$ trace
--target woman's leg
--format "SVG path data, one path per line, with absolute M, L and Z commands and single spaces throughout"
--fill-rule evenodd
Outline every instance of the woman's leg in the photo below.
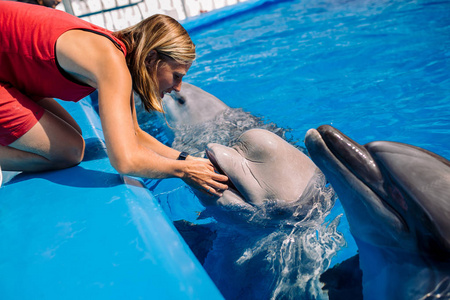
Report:
M 84 153 L 84 143 L 79 126 L 68 113 L 54 99 L 48 98 L 40 100 L 38 104 L 8 83 L 0 82 L 0 165 L 4 171 L 39 171 L 64 168 L 74 166 L 82 160 Z
M 39 105 L 48 111 L 52 113 L 66 122 L 79 132 L 81 135 L 82 133 L 81 129 L 77 123 L 72 117 L 57 101 L 52 98 L 44 98 L 36 103 L 40 104 Z
M 46 110 L 38 122 L 26 133 L 8 146 L 0 146 L 0 164 L 5 171 L 40 171 L 70 167 L 78 164 L 82 160 L 84 153 L 84 141 L 80 133 L 73 127 L 52 113 Z

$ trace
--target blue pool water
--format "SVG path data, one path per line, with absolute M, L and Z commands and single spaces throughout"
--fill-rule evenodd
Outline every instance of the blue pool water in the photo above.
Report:
M 449 63 L 450 59 L 450 1 L 323 1 L 311 0 L 306 1 L 273 1 L 261 7 L 197 30 L 191 33 L 198 50 L 198 58 L 185 79 L 214 94 L 232 107 L 240 107 L 254 114 L 263 116 L 282 127 L 292 129 L 293 136 L 301 142 L 307 129 L 330 123 L 361 143 L 379 139 L 406 142 L 423 147 L 450 158 L 450 93 Z
M 422 147 L 450 159 L 450 1 L 378 1 L 310 0 L 305 1 L 254 1 L 244 11 L 238 7 L 205 15 L 195 20 L 188 20 L 185 25 L 197 46 L 198 58 L 191 68 L 185 80 L 213 94 L 231 107 L 240 108 L 288 130 L 287 138 L 301 148 L 306 130 L 330 123 L 361 144 L 376 140 L 398 141 Z M 190 234 L 200 234 L 202 242 L 213 236 L 203 251 L 201 262 L 225 297 L 242 299 L 273 296 L 274 291 L 254 292 L 241 279 L 253 282 L 255 290 L 259 275 L 236 275 L 236 269 L 221 267 L 221 260 L 228 261 L 217 253 L 233 256 L 233 252 L 245 252 L 246 248 L 231 248 L 225 245 L 242 243 L 245 238 L 229 231 L 221 234 L 217 226 L 213 229 L 209 226 L 200 233 L 194 228 Z M 148 185 L 172 220 L 186 220 L 194 224 L 217 224 L 214 215 L 198 220 L 199 213 L 204 210 L 187 187 L 175 180 L 163 183 L 149 180 Z M 338 244 L 335 252 L 323 258 L 325 268 L 353 256 L 357 251 L 344 216 L 336 230 L 345 237 L 345 245 Z M 327 299 L 325 295 L 308 286 L 300 290 L 303 295 L 284 293 L 276 295 L 299 299 Z M 337 221 L 344 212 L 338 200 L 324 222 Z M 171 136 L 152 124 L 148 128 L 160 139 L 170 145 Z M 261 272 L 261 262 L 245 270 L 240 271 L 255 273 Z M 264 229 L 260 229 L 260 239 L 265 242 Z M 325 227 L 317 228 L 317 236 L 321 236 Z M 247 291 L 240 294 L 230 291 L 239 289 Z M 267 261 L 268 249 L 263 256 L 262 261 Z M 215 241 L 222 246 L 211 246 Z

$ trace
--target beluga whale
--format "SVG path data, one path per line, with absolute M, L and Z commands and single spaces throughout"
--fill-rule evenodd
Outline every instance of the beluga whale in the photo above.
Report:
M 286 205 L 304 200 L 303 209 L 306 210 L 306 202 L 311 202 L 313 190 L 324 186 L 325 182 L 323 174 L 310 159 L 301 151 L 277 135 L 267 130 L 261 129 L 252 129 L 243 133 L 236 141 L 234 145 L 230 147 L 215 143 L 208 143 L 206 150 L 207 156 L 219 172 L 226 174 L 230 181 L 230 188 L 224 191 L 223 196 L 213 202 L 217 204 L 224 205 L 261 205 L 269 203 L 276 203 Z
M 201 193 L 196 193 L 199 199 L 206 208 L 207 215 L 212 216 L 218 221 L 217 227 L 225 225 L 226 250 L 217 246 L 220 251 L 219 258 L 215 252 L 207 255 L 211 262 L 216 265 L 223 262 L 220 272 L 213 271 L 209 274 L 218 281 L 219 286 L 237 286 L 257 288 L 245 298 L 252 299 L 282 298 L 287 299 L 299 299 L 297 295 L 305 295 L 305 298 L 324 299 L 319 281 L 320 274 L 325 271 L 332 256 L 344 245 L 343 237 L 336 230 L 340 217 L 336 217 L 329 224 L 324 221 L 335 201 L 334 191 L 326 185 L 325 177 L 308 156 L 279 136 L 267 130 L 254 128 L 246 131 L 230 146 L 213 143 L 207 145 L 206 154 L 218 172 L 225 174 L 229 177 L 228 189 L 224 191 L 221 197 L 205 195 Z M 245 293 L 241 290 L 234 293 L 226 290 L 226 296 L 232 299 L 242 298 Z M 254 277 L 241 277 L 249 272 L 256 272 Z M 233 274 L 233 279 L 225 278 L 223 273 Z M 258 273 L 259 268 L 272 271 Z M 219 246 L 221 241 L 216 241 Z
M 257 117 L 239 108 L 231 108 L 215 96 L 200 88 L 187 82 L 183 82 L 180 91 L 173 91 L 169 94 L 166 94 L 163 99 L 163 105 L 165 112 L 164 117 L 174 135 L 173 141 L 171 145 L 175 149 L 188 152 L 197 156 L 204 156 L 206 147 L 208 143 L 217 143 L 225 145 L 233 145 L 243 132 L 255 128 L 265 129 L 275 133 L 284 138 L 286 130 L 277 126 L 273 123 L 264 121 L 263 117 Z
M 181 91 L 173 91 L 169 94 L 165 95 L 163 99 L 163 104 L 167 119 L 170 124 L 176 127 L 182 125 L 191 125 L 198 124 L 212 120 L 220 113 L 230 108 L 222 101 L 213 95 L 194 85 L 183 81 Z
M 450 162 L 441 156 L 421 148 L 407 144 L 385 141 L 376 141 L 361 145 L 354 141 L 332 126 L 324 125 L 316 129 L 311 129 L 306 133 L 305 144 L 313 161 L 322 171 L 335 190 L 343 207 L 350 226 L 350 230 L 358 247 L 360 268 L 362 271 L 363 299 L 450 299 Z

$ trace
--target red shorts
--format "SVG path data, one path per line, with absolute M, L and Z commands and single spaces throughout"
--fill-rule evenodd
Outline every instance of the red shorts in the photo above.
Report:
M 0 82 L 0 145 L 6 146 L 15 141 L 31 129 L 39 120 L 42 116 L 45 110 L 40 106 L 28 97 L 9 84 Z

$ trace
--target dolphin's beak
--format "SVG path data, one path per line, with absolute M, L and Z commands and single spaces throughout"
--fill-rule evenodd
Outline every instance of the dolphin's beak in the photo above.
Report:
M 322 125 L 317 129 L 329 150 L 356 176 L 362 181 L 375 190 L 379 190 L 383 183 L 383 177 L 379 168 L 371 155 L 364 146 L 360 145 L 338 130 L 328 125 Z
M 312 159 L 325 175 L 337 193 L 346 211 L 348 217 L 356 219 L 352 224 L 358 224 L 367 218 L 377 222 L 377 220 L 385 220 L 381 223 L 387 225 L 386 230 L 398 232 L 403 232 L 408 230 L 404 219 L 398 211 L 391 206 L 391 203 L 386 201 L 389 198 L 384 187 L 385 181 L 383 175 L 373 157 L 365 147 L 357 143 L 338 130 L 328 125 L 323 125 L 316 130 L 311 128 L 307 133 L 305 139 L 305 144 Z M 358 228 L 353 225 L 353 232 L 357 232 Z M 367 233 L 355 234 L 363 237 Z

